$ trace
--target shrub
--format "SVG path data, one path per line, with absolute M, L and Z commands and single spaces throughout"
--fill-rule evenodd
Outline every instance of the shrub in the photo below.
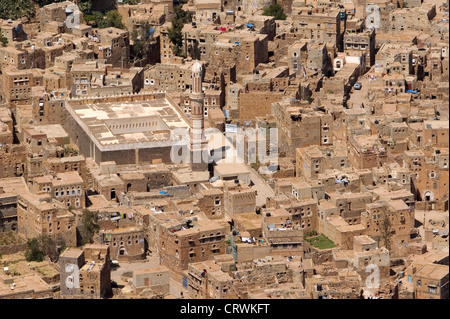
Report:
M 35 261 L 39 262 L 43 261 L 45 255 L 40 246 L 39 242 L 37 238 L 32 238 L 34 239 L 29 239 L 27 242 L 27 248 L 25 252 L 25 257 L 27 261 Z
M 279 4 L 273 4 L 264 8 L 263 15 L 268 16 L 274 16 L 276 20 L 286 20 L 287 15 L 284 12 L 284 11 L 283 7 Z

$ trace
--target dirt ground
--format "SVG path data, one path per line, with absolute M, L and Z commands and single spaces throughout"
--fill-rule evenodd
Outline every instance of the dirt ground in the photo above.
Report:
M 40 277 L 49 278 L 53 277 L 59 274 L 58 265 L 54 264 L 47 260 L 40 262 L 27 262 L 23 253 L 17 253 L 15 254 L 7 255 L 3 255 L 0 260 L 1 272 L 2 274 L 4 270 L 4 267 L 8 267 L 8 272 L 16 276 L 19 276 L 31 274 L 36 274 L 40 276 Z

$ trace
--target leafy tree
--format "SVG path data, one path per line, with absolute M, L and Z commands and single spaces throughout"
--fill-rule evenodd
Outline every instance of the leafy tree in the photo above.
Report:
M 27 17 L 29 19 L 35 16 L 35 10 L 34 3 L 30 0 L 0 0 L 0 19 L 11 19 L 15 20 L 23 17 Z
M 187 11 L 183 10 L 181 5 L 174 6 L 175 17 L 171 20 L 172 26 L 168 31 L 169 40 L 174 44 L 173 53 L 178 56 L 183 56 L 182 42 L 183 40 L 182 31 L 184 24 L 192 22 L 191 14 Z
M 96 23 L 99 28 L 106 28 L 113 27 L 122 29 L 126 29 L 123 23 L 122 22 L 122 18 L 120 14 L 117 10 L 110 10 L 104 16 L 101 12 L 95 11 L 93 13 L 95 20 Z
M 42 250 L 39 242 L 37 238 L 32 238 L 34 239 L 28 239 L 27 244 L 27 248 L 25 252 L 25 257 L 27 261 L 35 261 L 39 262 L 43 261 L 45 254 Z
M 153 35 L 150 33 L 151 25 L 147 22 L 142 26 L 135 26 L 131 34 L 131 38 L 133 42 L 133 50 L 135 63 L 138 60 L 143 61 L 147 58 L 150 52 L 151 48 L 150 44 L 154 41 Z
M 92 0 L 79 0 L 78 2 L 78 6 L 80 10 L 83 14 L 84 15 L 88 15 L 92 13 Z
M 65 242 L 62 236 L 59 236 L 55 239 L 47 235 L 42 235 L 37 238 L 29 239 L 27 242 L 27 248 L 25 252 L 25 257 L 27 261 L 43 261 L 44 257 L 48 256 L 52 262 L 58 261 L 60 253 L 65 247 Z
M 54 239 L 49 236 L 48 236 L 42 235 L 44 236 L 39 237 L 39 241 L 41 248 L 41 249 L 45 255 L 49 257 L 52 262 L 54 262 L 58 261 L 61 251 L 65 249 L 65 242 L 63 238 L 64 237 L 59 236 L 55 239 Z
M 287 15 L 284 12 L 284 11 L 283 7 L 279 4 L 273 4 L 264 8 L 263 15 L 268 16 L 274 16 L 276 20 L 286 20 Z
M 86 209 L 84 209 L 83 212 L 80 231 L 82 238 L 82 245 L 88 244 L 89 243 L 93 243 L 93 238 L 95 234 L 99 231 L 98 218 L 97 214 Z
M 92 13 L 84 15 L 84 20 L 87 22 L 92 22 L 92 24 L 94 27 L 98 27 L 99 24 L 105 17 L 103 13 L 99 11 L 93 11 Z

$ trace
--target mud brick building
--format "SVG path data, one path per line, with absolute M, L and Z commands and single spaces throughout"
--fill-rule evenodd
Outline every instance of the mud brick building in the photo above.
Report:
M 327 43 L 327 47 L 332 48 L 332 47 L 339 48 L 341 47 L 342 37 L 341 23 L 339 10 L 333 9 L 327 12 L 324 8 L 316 8 L 304 7 L 299 9 L 295 12 L 293 12 L 292 17 L 294 32 L 299 34 L 308 39 L 312 39 L 316 41 L 323 41 Z
M 140 269 L 133 271 L 133 289 L 137 294 L 144 290 L 150 289 L 154 292 L 165 294 L 169 294 L 170 290 L 170 274 L 169 270 L 165 267 L 161 266 L 154 267 L 145 269 Z
M 449 295 L 449 279 L 448 265 L 430 264 L 422 266 L 412 277 L 414 288 L 415 298 L 420 299 L 447 299 Z
M 223 191 L 215 188 L 209 189 L 203 189 L 199 191 L 196 195 L 198 199 L 198 205 L 201 211 L 203 211 L 207 217 L 211 219 L 222 218 L 224 215 L 224 195 Z
M 98 241 L 99 243 L 109 245 L 110 253 L 110 258 L 114 260 L 129 262 L 141 260 L 145 259 L 146 248 L 143 228 L 137 225 L 134 226 L 122 227 L 110 229 L 105 229 L 100 232 Z
M 94 38 L 98 40 L 98 42 L 94 42 L 94 53 L 97 54 L 99 59 L 105 59 L 106 63 L 110 64 L 114 67 L 125 68 L 129 68 L 130 58 L 130 35 L 128 31 L 116 28 L 110 27 L 112 28 L 100 29 L 95 29 L 93 35 Z
M 161 63 L 163 63 L 168 62 L 171 58 L 175 56 L 173 52 L 173 50 L 174 46 L 169 37 L 169 30 L 172 26 L 172 22 L 165 22 L 160 28 L 159 33 L 160 31 L 160 59 Z
M 67 130 L 72 138 L 79 147 L 82 154 L 93 158 L 97 163 L 109 161 L 114 161 L 118 164 L 133 164 L 171 161 L 170 154 L 173 143 L 170 139 L 171 130 L 179 128 L 187 130 L 190 126 L 189 120 L 168 98 L 161 95 L 145 102 L 111 103 L 101 103 L 96 105 L 94 110 L 94 104 L 80 106 L 67 104 L 68 117 Z M 95 117 L 84 118 L 84 112 L 92 113 Z M 99 131 L 99 125 L 94 123 L 101 119 L 103 128 Z M 106 117 L 98 118 L 100 114 L 111 114 Z M 97 133 L 92 132 L 94 126 Z
M 210 55 L 211 51 L 211 47 L 213 43 L 217 41 L 219 36 L 223 33 L 212 25 L 207 25 L 185 24 L 182 31 L 183 35 L 184 42 L 184 47 L 183 47 L 185 54 L 193 59 L 203 60 L 207 60 Z
M 230 294 L 232 286 L 233 278 L 226 272 L 222 271 L 221 267 L 214 261 L 203 261 L 205 262 L 190 263 L 187 271 L 188 289 L 189 293 L 195 298 L 206 299 L 206 298 L 221 299 L 225 299 L 230 298 Z
M 375 32 L 374 30 L 368 31 L 356 30 L 347 31 L 344 35 L 343 40 L 344 50 L 356 50 L 360 51 L 365 52 L 366 60 L 365 64 L 366 66 L 366 70 L 370 68 L 375 62 L 375 42 L 376 44 Z
M 45 27 L 45 26 L 52 22 L 56 22 L 61 25 L 64 29 L 61 31 L 65 32 L 69 32 L 70 28 L 63 23 L 74 13 L 75 2 L 67 1 L 62 2 L 49 4 L 39 9 L 40 25 L 42 31 Z M 80 22 L 83 22 L 83 16 L 82 12 L 78 10 Z
M 246 185 L 237 185 L 234 181 L 230 181 L 225 184 L 224 191 L 224 208 L 225 214 L 232 218 L 238 214 L 250 212 L 254 212 L 256 207 L 256 197 L 255 190 L 251 188 Z
M 280 208 L 284 209 L 291 214 L 290 221 L 293 227 L 297 227 L 305 232 L 309 232 L 318 229 L 318 213 L 316 200 L 311 198 L 307 199 L 295 200 L 294 199 L 285 197 L 286 198 L 280 198 L 281 200 L 272 204 L 265 205 L 269 208 L 273 208 L 272 207 L 276 209 Z
M 188 263 L 205 261 L 212 259 L 215 255 L 219 255 L 225 253 L 225 227 L 215 221 L 211 221 L 203 219 L 192 217 L 180 222 L 173 222 L 170 220 L 160 225 L 158 246 L 162 264 L 174 272 L 180 274 L 184 270 L 188 269 Z
M 303 256 L 303 230 L 300 225 L 295 223 L 293 220 L 293 216 L 285 209 L 279 208 L 279 209 L 264 211 L 262 224 L 263 234 L 264 238 L 269 242 L 271 255 L 279 255 L 289 257 L 287 256 L 296 255 Z
M 187 62 L 180 58 L 174 57 L 164 63 L 158 63 L 144 71 L 144 88 L 148 90 L 158 91 L 162 90 L 165 91 L 190 90 L 192 82 L 191 78 L 193 61 Z
M 26 32 L 24 32 L 23 25 L 21 21 L 19 20 L 11 21 L 13 20 L 6 20 L 0 19 L 0 23 L 1 35 L 7 39 L 9 43 L 11 43 L 15 41 L 22 41 L 26 40 L 27 36 Z
M 350 139 L 349 159 L 354 167 L 363 169 L 368 168 L 377 167 L 385 161 L 386 155 L 386 149 L 381 143 L 377 136 L 370 135 L 372 136 L 355 136 Z
M 46 192 L 50 194 L 52 198 L 61 203 L 65 207 L 69 208 L 69 207 L 77 209 L 86 207 L 84 182 L 81 176 L 75 171 L 70 172 L 58 173 L 54 178 L 50 175 L 41 176 L 33 178 L 33 183 L 29 188 L 34 192 Z
M 245 31 L 224 32 L 218 37 L 217 41 L 212 44 L 209 58 L 210 66 L 213 67 L 230 67 L 236 64 L 236 70 L 240 73 L 251 73 L 258 64 L 261 63 L 267 62 L 268 58 L 268 35 L 260 34 L 255 35 Z
M 50 196 L 46 194 L 32 194 L 27 192 L 19 195 L 17 207 L 18 225 L 18 232 L 26 238 L 35 238 L 43 235 L 47 235 L 56 238 L 61 237 L 67 246 L 76 246 L 76 234 L 75 215 L 67 210 L 59 203 L 52 201 Z
M 11 68 L 2 69 L 2 97 L 5 103 L 13 105 L 31 105 L 32 93 L 32 87 L 39 86 L 43 84 L 42 79 L 42 73 L 39 69 L 18 70 Z
M 272 104 L 272 113 L 275 117 L 279 130 L 278 134 L 279 140 L 279 151 L 286 156 L 294 157 L 296 148 L 314 145 L 332 145 L 333 131 L 332 123 L 334 118 L 329 114 L 307 108 L 300 107 L 290 102 L 278 102 Z
M 387 227 L 384 219 L 389 218 L 390 222 L 389 228 L 392 234 L 390 238 L 391 242 L 390 245 L 390 249 L 395 249 L 395 246 L 402 246 L 410 240 L 410 236 L 414 225 L 413 213 L 409 207 L 402 200 L 392 200 L 394 201 L 367 204 L 367 210 L 361 214 L 361 223 L 366 227 L 365 234 L 379 241 L 380 246 L 386 244 L 382 238 L 387 231 L 387 230 L 382 227 Z
M 109 251 L 109 246 L 96 244 L 87 244 L 82 249 L 76 248 L 69 248 L 61 254 L 60 258 L 61 298 L 69 298 L 78 297 L 90 299 L 108 298 L 112 296 L 111 281 L 111 261 Z
M 16 177 L 14 178 L 4 178 L 1 180 L 0 195 L 0 232 L 4 232 L 11 231 L 17 232 L 18 228 L 17 215 L 17 202 L 19 194 L 20 194 L 26 191 L 26 185 L 22 177 Z

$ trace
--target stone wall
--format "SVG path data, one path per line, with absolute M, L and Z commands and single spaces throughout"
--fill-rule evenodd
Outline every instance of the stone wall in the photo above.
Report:
M 0 148 L 0 178 L 4 178 L 21 176 L 24 170 L 26 154 L 26 150 L 24 145 L 7 145 Z
M 5 255 L 14 254 L 21 251 L 25 251 L 27 247 L 26 243 L 20 243 L 22 244 L 18 244 L 2 245 L 0 247 L 0 255 Z
M 314 265 L 319 265 L 325 263 L 334 261 L 333 260 L 333 255 L 332 253 L 333 249 L 325 249 L 321 250 L 309 245 L 308 252 L 309 256 L 311 257 Z M 305 252 L 307 244 L 305 241 Z
M 264 92 L 255 92 L 241 93 L 239 97 L 239 116 L 241 121 L 246 120 L 252 120 L 258 117 L 268 117 L 271 113 L 271 104 L 278 101 L 283 98 L 283 93 L 277 93 L 269 91 Z

